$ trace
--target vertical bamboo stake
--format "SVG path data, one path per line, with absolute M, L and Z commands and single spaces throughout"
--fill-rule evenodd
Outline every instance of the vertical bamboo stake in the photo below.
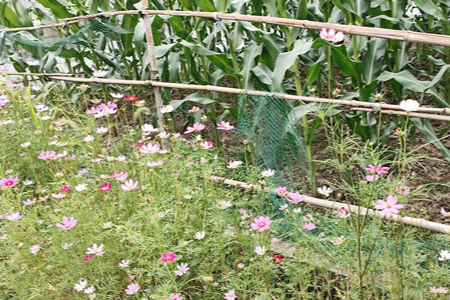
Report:
M 152 30 L 151 26 L 150 15 L 146 14 L 142 16 L 144 22 L 146 34 L 147 44 L 147 48 L 150 60 L 151 76 L 151 80 L 157 81 L 160 79 L 157 67 L 155 52 L 155 47 Z M 158 126 L 161 131 L 165 131 L 165 126 L 164 115 L 160 110 L 163 105 L 163 103 L 161 95 L 161 91 L 160 87 L 153 87 L 154 92 L 157 111 L 158 121 Z M 149 10 L 148 4 L 148 0 L 141 0 L 142 10 Z M 163 148 L 165 148 L 164 140 L 162 140 Z

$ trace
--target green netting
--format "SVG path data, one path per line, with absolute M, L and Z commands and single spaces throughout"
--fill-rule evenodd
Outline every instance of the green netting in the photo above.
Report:
M 242 148 L 242 141 L 248 141 L 248 152 L 253 154 L 254 159 L 253 163 L 261 170 L 269 169 L 276 170 L 275 174 L 272 178 L 273 182 L 276 186 L 286 186 L 295 187 L 294 179 L 298 180 L 303 176 L 309 172 L 306 167 L 305 153 L 303 139 L 297 124 L 290 122 L 289 114 L 294 107 L 292 102 L 278 97 L 277 94 L 268 94 L 262 97 L 250 96 L 243 94 L 239 97 L 238 104 L 238 125 L 236 131 L 235 142 L 240 144 Z M 273 202 L 278 205 L 284 204 L 277 197 L 273 197 Z

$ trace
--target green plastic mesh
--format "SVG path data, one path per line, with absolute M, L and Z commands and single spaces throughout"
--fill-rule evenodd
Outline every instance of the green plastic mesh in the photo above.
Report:
M 256 156 L 253 163 L 261 170 L 271 169 L 276 171 L 272 178 L 273 182 L 276 186 L 294 186 L 293 178 L 299 179 L 309 171 L 306 168 L 303 140 L 298 125 L 290 125 L 288 115 L 293 108 L 293 102 L 277 97 L 277 94 L 268 94 L 262 97 L 250 96 L 241 93 L 238 102 L 238 125 L 236 131 L 235 142 L 240 144 L 242 149 L 242 141 L 248 140 L 248 152 L 253 152 L 253 156 Z M 278 205 L 284 204 L 277 197 L 273 197 L 273 202 Z

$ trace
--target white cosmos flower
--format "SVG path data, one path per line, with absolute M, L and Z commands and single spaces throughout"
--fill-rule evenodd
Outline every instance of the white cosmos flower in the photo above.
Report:
M 325 196 L 325 197 L 329 197 L 330 195 L 333 191 L 331 188 L 324 186 L 323 187 L 319 187 L 317 191 L 321 194 Z
M 275 174 L 275 170 L 270 169 L 262 171 L 262 176 L 266 177 L 270 177 L 274 175 Z
M 95 140 L 94 136 L 90 135 L 87 136 L 82 140 L 86 142 L 88 142 L 86 143 L 93 142 Z
M 260 246 L 256 246 L 255 251 L 255 253 L 259 255 L 263 255 L 265 254 L 266 250 L 265 246 L 261 247 Z
M 399 105 L 400 105 L 400 108 L 408 112 L 416 111 L 419 109 L 420 103 L 417 101 L 412 99 L 408 99 L 406 100 L 402 100 Z
M 241 161 L 232 161 L 228 163 L 227 168 L 233 169 L 239 167 L 241 165 L 242 165 L 243 162 Z
M 87 184 L 85 183 L 81 184 L 80 184 L 75 187 L 75 191 L 76 190 L 80 192 L 83 191 L 87 189 Z
M 219 200 L 217 207 L 220 209 L 225 209 L 233 205 L 231 203 L 230 201 L 225 201 L 221 200 L 220 202 Z
M 338 245 L 345 241 L 345 240 L 344 236 L 340 236 L 335 238 L 332 240 L 333 245 Z
M 93 76 L 96 77 L 103 77 L 107 75 L 108 71 L 104 70 L 96 70 L 93 72 Z
M 108 129 L 103 127 L 100 127 L 96 129 L 96 133 L 100 134 L 108 132 Z
M 30 146 L 31 143 L 29 142 L 24 142 L 26 143 L 22 143 L 21 146 L 22 147 L 26 148 L 26 147 Z
M 440 256 L 438 259 L 439 261 L 443 261 L 448 260 L 450 259 L 450 254 L 448 250 L 442 250 L 439 252 Z
M 205 236 L 205 231 L 203 231 L 195 233 L 194 238 L 195 239 L 200 240 L 204 238 Z
M 164 106 L 160 108 L 160 111 L 163 113 L 169 113 L 173 111 L 174 110 L 173 106 L 169 105 L 164 105 Z
M 181 264 L 176 266 L 178 270 L 176 271 L 175 272 L 176 275 L 181 276 L 186 273 L 189 269 L 188 264 L 186 263 L 181 263 Z
M 103 244 L 102 244 L 99 246 L 96 245 L 98 244 L 93 244 L 92 248 L 87 248 L 88 252 L 87 250 L 86 254 L 96 254 L 97 256 L 97 253 L 102 253 L 103 251 Z
M 83 291 L 87 286 L 87 281 L 85 280 L 79 280 L 81 281 L 77 284 L 75 284 L 74 288 L 78 291 Z

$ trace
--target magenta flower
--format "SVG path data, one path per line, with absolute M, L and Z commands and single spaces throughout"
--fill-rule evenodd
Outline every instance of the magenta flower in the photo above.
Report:
M 450 217 L 450 212 L 446 212 L 444 208 L 442 207 L 441 206 L 440 213 L 445 217 Z
M 202 131 L 205 127 L 205 125 L 201 124 L 197 122 L 197 123 L 194 124 L 193 127 L 187 127 L 187 130 L 183 133 L 186 134 L 194 132 Z
M 161 148 L 160 148 L 159 144 L 155 143 L 156 144 L 148 143 L 146 144 L 142 144 L 139 149 L 138 149 L 140 153 L 145 154 L 152 154 L 160 152 Z
M 257 230 L 261 232 L 267 229 L 269 229 L 269 225 L 271 224 L 271 221 L 269 217 L 262 217 L 262 216 L 260 217 L 255 219 L 251 226 L 253 230 Z
M 398 204 L 396 204 L 398 200 L 399 199 L 395 196 L 390 195 L 387 197 L 387 201 L 379 200 L 376 202 L 379 204 L 375 205 L 375 208 L 381 210 L 380 213 L 381 216 L 384 216 L 388 217 L 392 215 L 393 214 L 397 214 L 399 213 L 398 209 L 400 209 L 404 207 L 404 205 Z
M 106 182 L 100 186 L 99 187 L 100 191 L 103 192 L 109 191 L 112 187 L 112 184 L 109 184 Z
M 93 255 L 87 255 L 83 260 L 83 262 L 86 262 L 92 259 L 93 257 Z
M 134 283 L 129 285 L 128 284 L 126 291 L 125 289 L 126 294 L 131 295 L 137 292 L 140 288 L 138 284 Z
M 126 101 L 138 101 L 139 99 L 139 97 L 135 95 L 130 95 L 128 96 L 124 98 L 122 98 Z
M 38 158 L 43 160 L 47 162 L 48 164 L 50 160 L 55 159 L 56 153 L 55 151 L 47 151 L 43 153 L 41 153 L 38 157 Z
M 78 220 L 74 219 L 74 217 L 71 217 L 70 220 L 65 216 L 63 218 L 63 224 L 58 223 L 56 226 L 64 230 L 68 230 L 72 228 L 76 225 Z
M 368 175 L 365 177 L 366 181 L 370 182 L 374 182 L 378 180 L 379 178 L 379 176 L 375 174 L 376 175 Z
M 4 178 L 1 180 L 0 181 L 1 188 L 5 188 L 12 187 L 18 184 L 18 177 L 12 178 L 14 177 L 10 175 L 8 178 L 9 179 Z
M 138 180 L 134 181 L 133 179 L 129 179 L 129 180 L 124 182 L 124 184 L 121 184 L 121 186 L 122 190 L 127 191 L 131 191 L 137 188 L 139 181 Z
M 315 229 L 316 227 L 313 223 L 309 222 L 311 223 L 307 223 L 304 225 L 304 229 L 306 230 L 310 230 L 308 231 Z
M 168 252 L 166 253 L 162 253 L 161 256 L 162 256 L 160 260 L 163 262 L 167 262 L 169 261 L 174 262 L 174 259 L 178 256 L 174 253 L 176 252 Z
M 304 201 L 304 199 L 305 195 L 301 195 L 297 192 L 295 193 L 287 193 L 287 198 L 286 200 L 294 204 Z
M 335 43 L 341 42 L 345 39 L 345 35 L 341 32 L 337 32 L 333 29 L 330 29 L 328 32 L 326 28 L 322 28 L 319 34 L 321 39 L 323 39 L 323 40 Z
M 164 299 L 167 300 L 183 300 L 183 296 L 182 296 L 179 294 L 170 294 L 169 298 Z
M 382 167 L 381 163 L 380 163 L 376 166 L 374 166 L 369 164 L 368 166 L 369 167 L 365 169 L 371 173 L 376 173 L 380 175 L 388 172 L 386 171 L 390 169 L 387 167 Z
M 70 190 L 71 188 L 71 186 L 63 186 L 65 187 L 61 188 L 60 192 L 63 193 Z
M 223 121 L 219 124 L 217 124 L 217 129 L 222 130 L 230 130 L 234 129 L 234 126 L 230 125 L 230 123 L 229 122 L 225 122 Z
M 286 196 L 290 193 L 287 192 L 287 188 L 285 187 L 280 187 L 282 186 L 279 187 L 276 189 L 276 193 L 280 196 Z
M 9 214 L 11 215 L 7 215 L 3 216 L 6 217 L 4 218 L 10 221 L 16 221 L 20 219 L 21 217 L 22 219 L 22 215 L 20 215 L 20 212 L 16 212 L 14 213 Z

